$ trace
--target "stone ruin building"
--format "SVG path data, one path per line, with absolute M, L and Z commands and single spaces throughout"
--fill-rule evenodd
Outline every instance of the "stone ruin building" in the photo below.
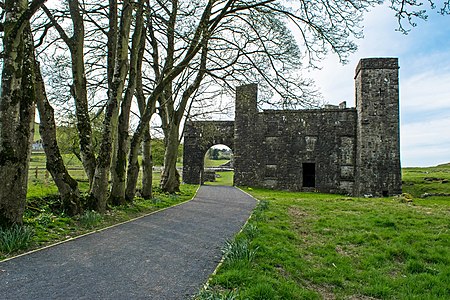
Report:
M 401 178 L 399 132 L 399 97 L 398 58 L 369 58 L 360 60 L 356 69 L 355 84 L 356 108 L 347 108 L 343 105 L 321 109 L 289 110 L 265 110 L 261 112 L 257 110 L 257 85 L 252 84 L 238 87 L 236 93 L 235 121 L 189 121 L 185 124 L 183 181 L 187 183 L 197 184 L 201 183 L 205 153 L 212 145 L 223 144 L 231 148 L 234 154 L 234 185 L 260 187 L 296 191 L 316 191 L 328 193 L 340 193 L 358 196 L 368 195 L 379 196 L 387 196 L 401 193 Z

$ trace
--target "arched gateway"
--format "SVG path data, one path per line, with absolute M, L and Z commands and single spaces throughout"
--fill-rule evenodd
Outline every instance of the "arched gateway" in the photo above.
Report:
M 183 177 L 183 181 L 187 183 L 196 184 L 201 183 L 201 178 L 204 167 L 204 157 L 208 149 L 217 144 L 222 144 L 229 147 L 234 152 L 234 121 L 188 121 L 185 125 L 184 140 Z
M 357 66 L 355 80 L 356 108 L 346 108 L 344 104 L 337 106 L 327 106 L 323 109 L 295 110 L 273 110 L 257 111 L 257 85 L 249 85 L 238 87 L 236 91 L 236 100 L 235 121 L 211 121 L 187 122 L 185 129 L 183 181 L 187 183 L 200 184 L 205 152 L 213 145 L 223 144 L 231 148 L 234 154 L 234 185 L 262 187 L 297 191 L 302 190 L 312 190 L 331 193 L 345 193 L 359 196 L 369 194 L 376 196 L 385 196 L 401 193 L 401 177 L 399 135 L 399 99 L 398 62 L 396 58 L 370 58 L 361 60 Z

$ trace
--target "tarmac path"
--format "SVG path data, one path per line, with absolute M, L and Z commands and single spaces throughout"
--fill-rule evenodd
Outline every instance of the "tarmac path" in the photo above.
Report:
M 221 249 L 227 240 L 231 239 L 245 223 L 257 203 L 253 198 L 233 187 L 215 186 L 201 186 L 195 198 L 188 202 L 142 218 L 39 251 L 0 263 L 0 299 L 165 299 L 189 299 L 199 291 L 221 259 L 222 255 Z

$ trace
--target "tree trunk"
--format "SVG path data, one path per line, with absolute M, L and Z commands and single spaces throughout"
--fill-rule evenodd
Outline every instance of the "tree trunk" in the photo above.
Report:
M 84 36 L 85 30 L 83 17 L 80 8 L 80 4 L 78 0 L 70 0 L 68 4 L 73 27 L 73 36 L 69 37 L 48 9 L 43 5 L 43 9 L 50 21 L 69 48 L 71 56 L 72 76 L 71 94 L 74 99 L 75 103 L 77 122 L 78 136 L 80 144 L 80 155 L 83 166 L 89 181 L 90 187 L 92 187 L 96 164 L 96 160 L 92 140 L 92 128 L 89 113 L 87 90 L 87 83 L 84 56 Z
M 141 196 L 145 199 L 152 199 L 152 193 L 153 167 L 153 163 L 151 151 L 151 137 L 149 129 L 144 133 L 143 148 L 143 154 L 142 163 L 143 167 L 142 182 L 142 189 Z
M 166 138 L 166 146 L 164 160 L 164 169 L 161 178 L 161 189 L 165 192 L 171 193 L 175 193 L 180 191 L 180 176 L 176 168 L 177 156 L 178 155 L 179 137 L 178 127 L 177 124 L 171 124 L 168 131 L 168 135 Z
M 71 91 L 75 101 L 78 134 L 80 142 L 80 152 L 83 166 L 89 180 L 90 186 L 92 186 L 95 171 L 96 161 L 92 140 L 92 130 L 88 104 L 86 75 L 84 57 L 84 21 L 79 6 L 79 0 L 74 1 L 68 1 L 74 29 L 73 37 L 67 42 L 71 53 L 72 71 L 73 83 L 71 89 Z
M 127 179 L 125 195 L 126 201 L 131 202 L 134 198 L 136 194 L 136 187 L 138 179 L 139 172 L 139 168 L 140 168 L 137 158 L 135 159 L 130 159 L 129 162 L 127 172 Z M 131 153 L 134 151 L 130 151 L 130 155 L 130 156 L 137 157 L 137 154 L 133 155 Z M 136 148 L 139 149 L 139 147 Z
M 51 175 L 58 189 L 63 205 L 63 209 L 68 215 L 73 216 L 82 213 L 82 209 L 80 201 L 80 194 L 77 181 L 70 176 L 66 168 L 57 143 L 56 136 L 56 128 L 54 115 L 54 111 L 47 98 L 44 83 L 41 74 L 38 62 L 36 60 L 35 65 L 36 91 L 36 100 L 40 118 L 40 124 L 39 129 L 41 137 L 43 141 L 44 150 L 46 155 L 46 166 Z
M 9 226 L 13 224 L 21 224 L 26 203 L 27 184 L 32 132 L 34 125 L 34 82 L 32 57 L 34 53 L 32 36 L 28 21 L 25 27 L 17 28 L 17 21 L 27 6 L 27 0 L 6 1 L 4 9 L 5 17 L 3 43 L 3 52 L 4 58 L 3 63 L 0 105 L 0 226 Z
M 126 201 L 132 201 L 135 197 L 139 171 L 139 166 L 138 157 L 141 140 L 135 134 L 131 140 L 130 147 L 127 174 L 126 190 L 125 195 Z M 144 116 L 146 107 L 146 98 L 143 90 L 142 75 L 143 73 L 142 66 L 145 50 L 146 39 L 142 38 L 138 53 L 136 79 L 136 96 L 141 116 L 142 118 Z M 144 136 L 143 162 L 144 166 L 143 173 L 143 179 L 146 183 L 152 181 L 152 167 L 148 168 L 148 157 L 151 157 L 151 148 L 145 146 L 146 144 L 146 133 L 150 134 L 149 131 L 149 122 L 147 122 L 145 128 L 143 128 Z M 142 196 L 145 198 L 151 198 L 151 185 L 150 188 L 145 187 L 145 192 Z M 150 116 L 152 115 L 155 109 L 154 102 L 150 107 Z M 145 25 L 143 28 L 142 36 L 145 37 L 147 31 Z M 149 17 L 147 21 L 150 22 L 151 18 Z
M 144 20 L 143 16 L 144 6 L 143 1 L 140 1 L 138 10 L 136 14 L 136 21 L 135 30 L 133 34 L 130 61 L 130 69 L 127 88 L 121 106 L 121 111 L 118 124 L 117 145 L 116 159 L 113 165 L 111 172 L 113 174 L 112 187 L 110 198 L 111 202 L 116 205 L 125 204 L 127 156 L 129 149 L 129 137 L 128 133 L 132 100 L 136 89 L 137 83 L 138 62 L 140 47 L 145 44 L 141 42 L 142 32 L 143 34 Z
M 97 164 L 89 200 L 90 206 L 103 214 L 106 210 L 106 204 L 108 188 L 108 182 L 111 166 L 111 162 L 113 147 L 113 138 L 117 129 L 118 107 L 122 97 L 126 76 L 128 72 L 128 46 L 133 8 L 130 1 L 126 0 L 123 4 L 123 8 L 120 23 L 120 30 L 114 76 L 111 88 L 108 94 L 108 101 L 103 126 L 101 148 L 97 160 Z

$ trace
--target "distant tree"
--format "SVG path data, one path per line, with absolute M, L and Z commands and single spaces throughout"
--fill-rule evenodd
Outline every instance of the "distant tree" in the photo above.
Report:
M 218 160 L 219 158 L 220 153 L 220 149 L 216 148 L 212 148 L 210 152 L 210 158 L 213 160 Z

